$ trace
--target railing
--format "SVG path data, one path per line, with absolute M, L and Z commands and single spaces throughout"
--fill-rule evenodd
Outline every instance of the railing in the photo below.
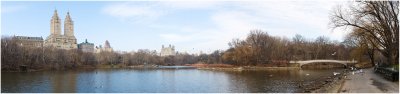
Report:
M 375 67 L 374 71 L 375 69 L 375 73 L 376 72 L 384 76 L 384 78 L 388 79 L 392 81 L 398 81 L 399 79 L 399 74 L 398 76 L 399 73 L 400 72 L 389 68 L 381 67 Z

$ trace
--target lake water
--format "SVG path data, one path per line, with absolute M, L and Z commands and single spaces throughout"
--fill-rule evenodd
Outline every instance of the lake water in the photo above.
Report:
M 191 69 L 178 69 L 169 68 L 165 69 L 84 69 L 64 71 L 49 71 L 27 72 L 1 72 L 1 92 L 6 93 L 33 93 L 70 92 L 93 93 L 97 92 L 108 93 L 154 93 L 163 92 L 172 93 L 176 92 L 187 93 L 198 93 L 229 93 L 234 92 L 239 93 L 246 92 L 250 93 L 255 92 L 302 92 L 299 83 L 316 80 L 333 75 L 333 72 L 343 71 L 340 69 L 318 70 L 263 70 L 241 71 L 220 71 Z

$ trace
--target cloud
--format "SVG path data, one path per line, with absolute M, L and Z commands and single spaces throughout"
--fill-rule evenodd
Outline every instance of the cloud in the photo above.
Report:
M 180 44 L 182 49 L 191 49 L 193 48 L 206 50 L 209 49 L 215 50 L 220 49 L 227 49 L 228 47 L 227 43 L 236 38 L 245 39 L 250 30 L 259 29 L 266 31 L 271 35 L 276 36 L 285 36 L 290 38 L 297 34 L 305 35 L 308 38 L 315 38 L 319 36 L 327 36 L 335 40 L 340 40 L 347 33 L 343 32 L 332 31 L 328 26 L 330 10 L 336 5 L 340 3 L 336 1 L 264 1 L 260 2 L 256 1 L 245 2 L 239 1 L 232 1 L 216 2 L 212 1 L 202 2 L 185 2 L 168 1 L 164 2 L 154 2 L 150 4 L 145 4 L 123 3 L 114 4 L 104 8 L 104 12 L 115 17 L 124 18 L 136 18 L 145 22 L 151 22 L 160 19 L 169 19 L 167 18 L 162 18 L 166 15 L 177 15 L 182 11 L 190 10 L 191 11 L 206 10 L 207 14 L 206 18 L 211 26 L 207 27 L 201 26 L 192 26 L 184 24 L 174 24 L 152 23 L 152 27 L 163 28 L 169 28 L 175 31 L 164 32 L 157 34 L 161 39 L 169 43 Z
M 187 40 L 185 41 L 189 41 L 187 39 L 189 38 L 178 34 L 160 34 L 160 38 L 161 37 L 164 39 L 170 41 L 168 42 L 176 43 L 181 42 Z
M 246 20 L 246 19 L 250 19 L 252 17 L 242 12 L 234 11 L 228 11 L 226 12 L 219 12 L 212 15 L 211 16 L 211 21 L 215 27 L 213 28 L 198 28 L 194 27 L 188 28 L 189 27 L 182 28 L 179 32 L 175 32 L 166 34 L 161 34 L 160 37 L 164 40 L 168 41 L 170 43 L 177 43 L 175 44 L 183 43 L 187 42 L 186 43 L 190 42 L 190 45 L 188 45 L 183 49 L 189 49 L 191 48 L 208 50 L 209 49 L 215 50 L 220 49 L 227 49 L 228 47 L 227 43 L 236 38 L 243 39 L 244 39 L 249 31 L 255 29 L 259 29 L 260 26 L 257 24 L 255 24 L 251 21 Z M 189 33 L 183 33 L 181 32 L 192 31 Z M 209 51 L 206 52 L 209 53 Z
M 182 10 L 195 9 L 206 9 L 211 8 L 218 5 L 219 3 L 220 2 L 212 1 L 164 1 L 154 2 L 156 1 L 153 1 L 149 2 L 128 2 L 116 3 L 105 6 L 102 10 L 102 12 L 106 14 L 117 18 L 121 20 L 122 21 L 132 22 L 143 23 L 150 23 L 157 20 L 162 16 L 169 14 L 171 12 Z
M 217 26 L 217 30 L 215 31 L 218 31 L 220 37 L 216 37 L 221 39 L 218 40 L 222 40 L 225 42 L 224 44 L 235 38 L 244 39 L 249 31 L 252 30 L 257 29 L 261 29 L 261 25 L 257 23 L 254 19 L 258 19 L 256 18 L 251 18 L 254 16 L 249 15 L 242 11 L 228 11 L 224 12 L 219 12 L 214 14 L 211 18 L 216 26 Z
M 183 9 L 210 9 L 216 7 L 222 3 L 218 1 L 164 1 L 162 2 L 158 2 L 159 4 L 165 6 L 163 7 L 167 7 L 180 10 Z
M 332 32 L 331 28 L 328 27 L 329 21 L 329 15 L 333 7 L 344 2 L 332 1 L 283 1 L 285 2 L 279 1 L 269 1 L 267 2 L 237 2 L 236 6 L 241 8 L 243 11 L 247 11 L 254 18 L 258 18 L 260 24 L 264 25 L 266 30 L 283 30 L 286 32 L 290 32 L 290 36 L 292 36 L 297 33 L 297 34 L 306 35 L 306 37 L 313 38 L 319 36 L 317 35 L 322 35 L 326 36 L 333 37 L 332 39 L 339 40 L 343 39 L 341 35 L 345 35 L 345 32 Z M 279 31 L 269 31 L 269 33 L 276 33 L 279 35 L 277 36 L 282 36 L 282 33 L 277 33 Z
M 2 5 L 1 12 L 2 13 L 11 13 L 21 11 L 28 8 L 26 7 L 28 6 L 16 5 Z
M 130 2 L 126 2 L 124 3 L 118 3 L 112 4 L 107 6 L 102 9 L 102 12 L 108 15 L 118 18 L 123 21 L 134 21 L 140 23 L 142 23 L 156 20 L 161 16 L 165 14 L 164 11 L 160 10 L 161 9 L 156 9 L 156 7 L 146 4 L 138 4 Z
M 270 34 L 274 36 L 284 36 L 289 38 L 294 36 L 296 34 L 306 35 L 306 37 L 311 38 L 319 36 L 328 36 L 332 39 L 339 40 L 347 33 L 343 32 L 338 32 L 336 31 L 332 32 L 328 26 L 329 20 L 328 15 L 332 7 L 338 4 L 338 2 L 312 1 L 314 2 L 306 1 L 299 2 L 293 1 L 289 1 L 283 2 L 279 1 L 269 1 L 265 2 L 224 2 L 224 5 L 219 4 L 221 8 L 211 15 L 210 19 L 216 27 L 214 28 L 208 28 L 210 32 L 205 33 L 195 34 L 204 37 L 212 41 L 206 41 L 201 43 L 197 43 L 199 47 L 208 48 L 211 47 L 207 45 L 215 45 L 218 47 L 213 47 L 213 49 L 226 49 L 229 41 L 235 38 L 244 39 L 250 30 L 256 29 L 260 29 L 266 31 Z M 172 40 L 177 38 L 171 38 L 163 37 L 167 40 Z M 188 38 L 180 38 L 181 40 L 185 40 L 190 41 Z

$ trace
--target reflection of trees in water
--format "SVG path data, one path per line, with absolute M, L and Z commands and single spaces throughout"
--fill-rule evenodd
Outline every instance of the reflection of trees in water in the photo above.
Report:
M 229 73 L 230 82 L 233 87 L 238 89 L 238 91 L 233 91 L 236 92 L 295 92 L 294 89 L 297 89 L 293 87 L 294 81 L 298 79 L 299 78 L 298 71 L 290 70 L 275 70 L 261 71 L 256 70 L 258 71 L 251 71 L 231 72 L 227 72 L 228 75 Z
M 33 92 L 31 93 L 38 92 L 52 92 L 48 89 L 50 88 L 42 88 L 45 87 L 49 87 L 47 85 L 48 77 L 43 75 L 46 75 L 46 73 L 40 72 L 15 72 L 17 73 L 11 72 L 2 72 L 1 75 L 2 75 L 1 80 L 1 92 L 5 93 L 9 93 L 28 92 Z
M 160 71 L 162 76 L 162 80 L 161 82 L 162 88 L 169 88 L 166 90 L 170 90 L 167 92 L 176 92 L 176 90 L 175 83 L 176 85 L 175 79 L 176 81 L 175 76 L 175 70 L 171 69 L 164 69 Z
M 52 92 L 76 92 L 77 73 L 74 71 L 55 71 L 57 72 L 52 72 L 52 74 L 50 80 L 51 80 L 53 89 Z
M 338 63 L 321 62 L 315 62 L 317 63 L 312 63 L 306 64 L 300 67 L 303 69 L 322 69 L 337 68 L 345 68 L 345 65 Z
M 234 92 L 262 92 L 266 93 L 271 92 L 302 92 L 302 88 L 298 87 L 302 79 L 306 82 L 310 80 L 330 75 L 332 70 L 278 70 L 255 70 L 253 71 L 243 71 L 239 72 L 235 71 L 226 72 L 227 75 L 228 74 L 230 81 L 231 87 L 236 89 L 236 91 L 231 91 Z
M 16 92 L 149 92 L 200 92 L 204 93 L 209 92 L 213 93 L 226 92 L 267 92 L 301 92 L 298 86 L 299 81 L 303 79 L 307 82 L 326 76 L 333 75 L 332 72 L 337 71 L 332 69 L 328 70 L 271 70 L 235 71 L 216 71 L 191 69 L 185 70 L 186 69 L 176 70 L 172 69 L 152 70 L 151 69 L 145 70 L 102 69 L 86 71 L 84 70 L 70 71 L 55 71 L 23 73 L 16 73 L 9 76 L 7 73 L 3 74 L 2 81 L 2 86 L 9 90 L 11 89 L 7 85 L 18 88 L 12 91 Z

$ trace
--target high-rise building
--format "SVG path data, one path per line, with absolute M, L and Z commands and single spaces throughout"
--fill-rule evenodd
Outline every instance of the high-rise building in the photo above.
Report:
M 109 52 L 113 52 L 113 49 L 110 45 L 109 41 L 107 40 L 106 39 L 104 46 L 104 48 L 102 45 L 96 46 L 95 51 L 97 53 L 99 53 L 103 51 Z
M 43 45 L 43 38 L 41 37 L 37 37 L 21 36 L 15 36 L 12 38 L 16 40 L 16 43 L 18 43 L 18 45 L 26 47 L 42 47 Z
M 95 51 L 94 46 L 94 44 L 93 43 L 89 43 L 86 38 L 85 42 L 83 42 L 79 44 L 78 45 L 78 49 L 82 51 L 83 52 L 88 52 L 93 53 Z
M 170 56 L 171 55 L 172 56 L 176 55 L 175 48 L 174 46 L 171 46 L 171 43 L 168 47 L 164 47 L 164 45 L 162 45 L 162 48 L 160 52 L 160 56 Z
M 69 13 L 68 11 L 64 22 L 64 34 L 61 34 L 61 20 L 58 16 L 57 10 L 55 10 L 50 22 L 50 34 L 46 39 L 44 44 L 49 47 L 53 47 L 61 49 L 68 49 L 66 50 L 72 49 L 76 49 L 77 47 L 77 41 L 74 35 L 74 25 Z

